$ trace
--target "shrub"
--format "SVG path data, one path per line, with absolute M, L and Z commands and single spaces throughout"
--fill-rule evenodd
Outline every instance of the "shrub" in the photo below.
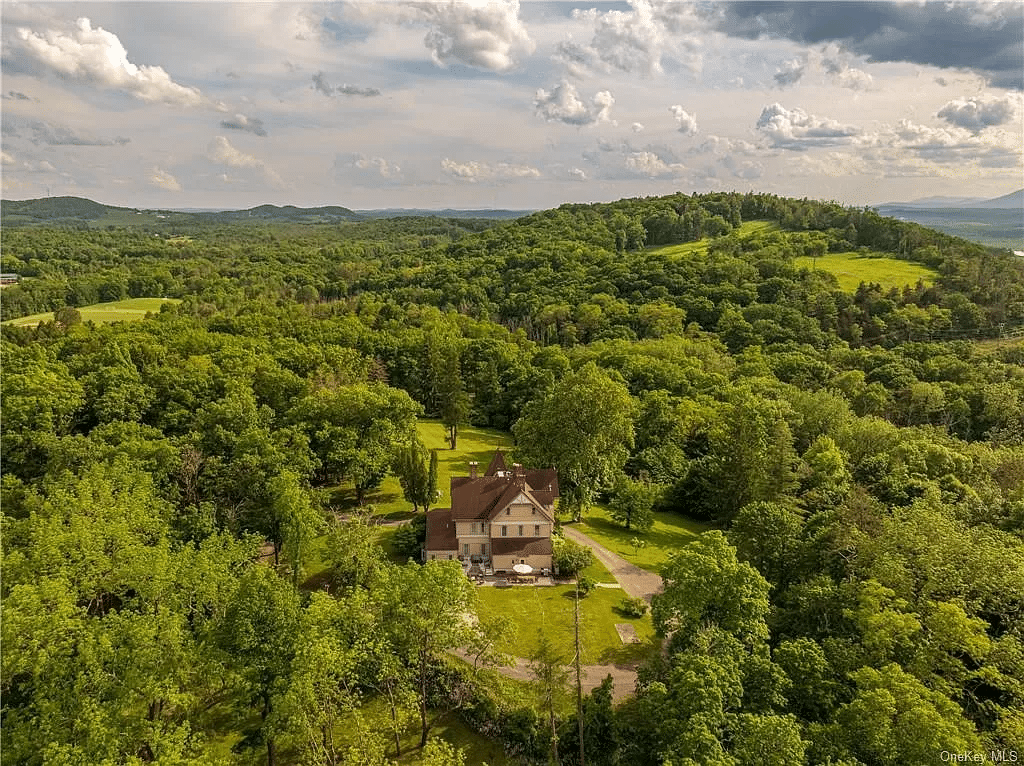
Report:
M 554 537 L 553 541 L 554 551 L 554 562 L 560 575 L 570 577 L 574 576 L 594 562 L 594 556 L 590 549 L 566 538 Z
M 580 575 L 577 579 L 578 592 L 580 597 L 585 597 L 595 587 L 595 583 L 593 579 L 585 575 Z
M 642 617 L 647 613 L 649 606 L 647 602 L 642 597 L 627 597 L 622 599 L 619 606 L 620 610 L 628 616 L 636 618 Z

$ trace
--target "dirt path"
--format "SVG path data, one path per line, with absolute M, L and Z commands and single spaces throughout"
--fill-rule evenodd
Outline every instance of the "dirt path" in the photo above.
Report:
M 582 687 L 585 694 L 596 688 L 610 674 L 613 679 L 613 699 L 616 703 L 634 694 L 637 677 L 636 667 L 632 665 L 582 665 Z M 511 679 L 522 681 L 534 681 L 535 677 L 529 667 L 528 661 L 522 658 L 515 658 L 513 666 L 492 668 L 497 672 Z M 451 652 L 472 665 L 473 657 L 462 650 L 455 650 Z M 575 668 L 569 666 L 571 684 L 575 687 Z
M 639 596 L 650 602 L 652 596 L 662 591 L 662 579 L 659 575 L 649 572 L 634 565 L 602 546 L 591 538 L 571 526 L 566 525 L 561 528 L 566 537 L 591 548 L 604 566 L 609 570 L 626 593 L 635 597 Z

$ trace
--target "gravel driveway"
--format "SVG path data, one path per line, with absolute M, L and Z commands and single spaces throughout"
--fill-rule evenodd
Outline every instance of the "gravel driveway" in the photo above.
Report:
M 636 566 L 601 545 L 586 535 L 571 526 L 563 525 L 562 530 L 566 537 L 592 549 L 598 559 L 612 574 L 627 594 L 635 597 L 639 596 L 650 602 L 653 595 L 661 592 L 663 586 L 661 577 Z

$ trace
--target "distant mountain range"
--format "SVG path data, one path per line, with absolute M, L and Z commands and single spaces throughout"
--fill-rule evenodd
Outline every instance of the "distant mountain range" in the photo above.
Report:
M 938 209 L 949 208 L 972 209 L 1015 209 L 1024 211 L 1024 188 L 1017 191 L 992 199 L 973 197 L 932 196 L 905 202 L 889 202 L 877 206 L 880 210 L 884 208 L 903 208 Z
M 0 216 L 4 225 L 34 225 L 52 223 L 100 225 L 136 225 L 162 222 L 177 223 L 200 223 L 237 222 L 245 220 L 315 223 L 327 223 L 413 216 L 422 217 L 508 219 L 520 217 L 533 211 L 491 209 L 483 210 L 438 210 L 416 209 L 353 210 L 337 205 L 305 208 L 290 205 L 280 206 L 267 204 L 243 210 L 163 209 L 130 208 L 106 205 L 84 198 L 65 196 L 26 200 L 0 200 Z

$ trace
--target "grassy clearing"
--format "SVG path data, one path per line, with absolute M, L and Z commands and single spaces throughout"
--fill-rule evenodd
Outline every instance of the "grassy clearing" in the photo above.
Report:
M 145 318 L 147 313 L 158 313 L 163 305 L 180 303 L 179 299 L 161 298 L 132 298 L 119 301 L 95 304 L 78 308 L 83 322 L 104 323 L 139 320 Z M 6 321 L 2 324 L 17 326 L 35 326 L 42 322 L 55 320 L 53 312 L 49 312 L 26 316 Z
M 584 515 L 582 521 L 572 525 L 602 545 L 638 567 L 657 573 L 672 554 L 692 541 L 700 534 L 709 529 L 708 525 L 671 513 L 655 513 L 654 527 L 645 533 L 627 530 L 609 516 L 607 509 L 601 506 L 593 506 Z M 631 543 L 633 537 L 643 540 L 647 545 L 636 550 Z
M 439 420 L 423 419 L 417 423 L 418 435 L 428 449 L 438 449 L 438 488 L 443 494 L 434 507 L 448 507 L 450 503 L 449 496 L 450 480 L 451 476 L 468 476 L 470 461 L 478 461 L 481 474 L 486 468 L 498 446 L 508 450 L 513 446 L 511 435 L 502 431 L 465 426 L 460 428 L 456 451 L 449 449 L 445 437 L 445 430 Z M 401 488 L 396 477 L 388 475 L 378 489 L 366 493 L 366 503 L 374 507 L 375 514 L 397 520 L 411 517 L 411 505 L 403 498 Z M 344 484 L 334 490 L 332 500 L 336 507 L 344 513 L 356 507 L 355 492 L 351 485 Z
M 499 644 L 499 650 L 520 657 L 529 657 L 537 648 L 539 641 L 538 630 L 543 631 L 566 656 L 571 659 L 574 636 L 574 586 L 555 586 L 551 587 L 519 587 L 505 588 L 483 587 L 479 589 L 479 613 L 482 618 L 501 616 L 509 617 L 520 628 Z M 654 629 L 649 615 L 642 618 L 630 618 L 620 612 L 617 607 L 626 594 L 620 589 L 594 588 L 580 603 L 581 638 L 584 664 L 603 664 L 636 661 L 648 656 L 654 645 Z M 634 626 L 642 643 L 624 646 L 614 627 L 616 623 L 630 623 Z
M 899 287 L 916 284 L 919 279 L 926 284 L 931 284 L 937 275 L 935 271 L 923 265 L 890 257 L 884 253 L 872 251 L 866 253 L 853 252 L 829 253 L 815 260 L 809 257 L 798 257 L 793 260 L 796 266 L 811 269 L 816 268 L 833 274 L 837 277 L 841 290 L 854 292 L 862 282 L 880 284 L 884 288 Z
M 648 252 L 655 253 L 676 258 L 683 258 L 706 255 L 708 246 L 711 240 L 709 237 L 701 240 L 665 246 L 656 246 L 648 248 Z M 780 229 L 776 223 L 769 221 L 749 221 L 741 224 L 738 234 L 741 239 L 748 239 L 756 235 L 770 231 L 774 231 Z

